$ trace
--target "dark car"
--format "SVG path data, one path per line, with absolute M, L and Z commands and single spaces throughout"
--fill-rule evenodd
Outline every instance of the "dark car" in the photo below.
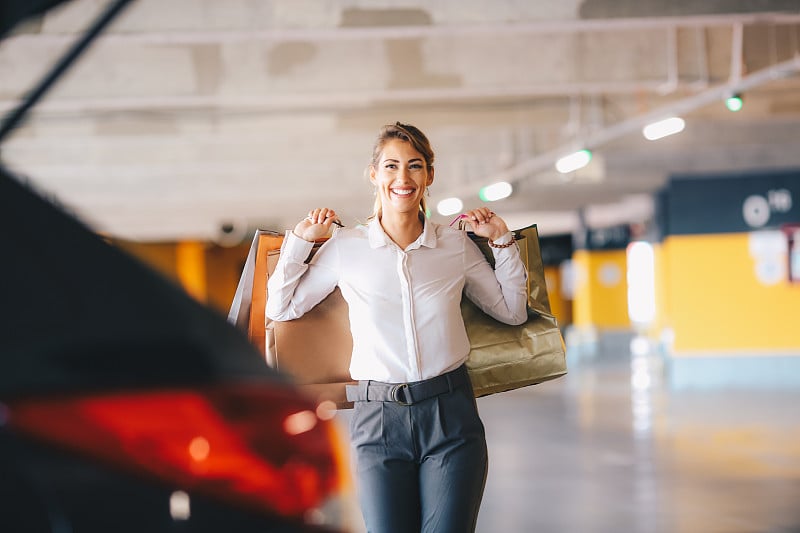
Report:
M 0 533 L 34 533 L 342 531 L 350 517 L 352 505 L 346 449 L 331 418 L 332 412 L 309 401 L 286 379 L 268 367 L 259 351 L 218 313 L 193 300 L 182 289 L 101 238 L 53 202 L 42 197 L 0 164 Z M 0 142 L 19 124 L 27 112 L 129 0 L 115 0 L 15 111 L 6 116 L 0 126 Z M 11 0 L 0 3 L 0 39 L 20 20 L 50 8 L 61 0 Z
M 179 287 L 117 249 L 0 168 L 0 446 L 0 532 L 314 531 L 342 526 L 348 518 L 349 485 L 346 449 L 328 412 L 311 403 L 281 376 L 269 368 L 253 345 L 220 314 L 194 301 Z

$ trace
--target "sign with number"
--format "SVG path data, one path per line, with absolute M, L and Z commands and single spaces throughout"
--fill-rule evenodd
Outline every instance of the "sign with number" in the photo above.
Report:
M 783 224 L 800 222 L 800 170 L 758 174 L 703 176 L 685 176 L 673 177 L 669 182 L 664 199 L 666 234 L 727 233 L 780 228 Z

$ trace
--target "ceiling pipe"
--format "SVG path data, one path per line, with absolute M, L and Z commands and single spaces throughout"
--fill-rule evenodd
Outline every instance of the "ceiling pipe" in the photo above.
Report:
M 715 87 L 689 97 L 676 101 L 647 113 L 620 122 L 588 135 L 583 140 L 583 148 L 594 149 L 628 134 L 639 132 L 644 125 L 674 115 L 680 116 L 712 103 L 721 101 L 728 93 L 743 92 L 786 76 L 800 72 L 800 55 L 793 58 L 745 76 L 737 84 L 729 83 Z M 552 150 L 528 159 L 510 168 L 487 177 L 482 181 L 489 183 L 506 180 L 514 185 L 530 180 L 539 172 L 551 169 L 557 159 L 573 151 L 575 146 L 572 141 Z M 472 189 L 462 188 L 455 190 L 440 191 L 445 195 L 452 196 L 472 197 L 477 194 L 473 185 Z
M 684 28 L 729 26 L 733 24 L 800 24 L 800 14 L 776 12 L 646 18 L 580 19 L 542 20 L 512 23 L 496 22 L 481 24 L 360 27 L 298 28 L 242 29 L 219 31 L 188 31 L 109 33 L 103 36 L 103 41 L 108 42 L 155 44 L 197 44 L 247 42 L 328 41 L 406 39 L 452 36 L 535 34 L 552 34 L 619 31 L 634 31 L 678 27 Z M 56 44 L 71 40 L 71 34 L 22 34 L 6 39 Z
M 707 59 L 708 48 L 705 28 L 695 28 L 695 35 L 697 44 L 695 48 L 696 52 L 698 69 L 698 79 L 692 85 L 700 90 L 708 87 L 710 78 L 709 72 L 708 57 Z
M 663 86 L 659 88 L 659 94 L 663 95 L 673 93 L 678 87 L 678 41 L 677 36 L 678 28 L 674 26 L 666 29 L 666 51 L 667 79 Z
M 743 25 L 740 23 L 735 23 L 732 28 L 731 59 L 731 63 L 729 80 L 729 84 L 738 84 L 742 77 L 743 57 Z

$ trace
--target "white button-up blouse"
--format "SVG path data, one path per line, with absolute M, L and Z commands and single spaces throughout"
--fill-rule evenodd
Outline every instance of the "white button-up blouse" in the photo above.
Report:
M 321 301 L 338 285 L 348 306 L 353 345 L 350 372 L 353 379 L 400 383 L 427 379 L 457 368 L 466 360 L 470 347 L 460 310 L 462 293 L 487 314 L 504 323 L 521 324 L 527 319 L 526 271 L 517 246 L 492 249 L 496 262 L 494 270 L 465 232 L 426 220 L 421 236 L 405 250 L 400 249 L 384 232 L 378 220 L 374 218 L 369 224 L 350 228 L 337 228 L 330 239 L 323 244 L 309 263 L 305 263 L 313 244 L 287 231 L 278 263 L 268 282 L 267 316 L 272 320 L 283 321 L 299 318 Z M 510 232 L 495 242 L 502 244 L 512 239 Z

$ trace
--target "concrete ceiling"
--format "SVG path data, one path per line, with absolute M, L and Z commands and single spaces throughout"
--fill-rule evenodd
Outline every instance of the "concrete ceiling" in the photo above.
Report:
M 281 229 L 291 226 L 314 205 L 337 208 L 347 225 L 366 218 L 372 207 L 372 192 L 364 173 L 378 127 L 397 120 L 413 123 L 426 131 L 436 151 L 436 178 L 430 202 L 458 195 L 468 208 L 480 205 L 479 188 L 502 178 L 514 184 L 514 195 L 491 206 L 514 226 L 537 222 L 543 234 L 572 231 L 581 209 L 591 226 L 644 221 L 651 213 L 650 195 L 673 173 L 800 167 L 800 5 L 798 1 L 552 0 L 387 1 L 141 0 L 134 2 L 3 145 L 0 157 L 14 170 L 101 231 L 119 237 L 144 240 L 208 239 L 232 243 L 257 227 Z M 75 0 L 22 27 L 0 44 L 0 113 L 9 111 L 107 3 L 95 0 Z M 683 133 L 653 142 L 643 139 L 640 129 L 649 121 L 674 115 L 686 119 Z M 552 165 L 559 156 L 585 146 L 595 153 L 590 166 L 569 175 L 558 174 Z M 742 92 L 744 109 L 732 114 L 722 103 L 730 92 Z

